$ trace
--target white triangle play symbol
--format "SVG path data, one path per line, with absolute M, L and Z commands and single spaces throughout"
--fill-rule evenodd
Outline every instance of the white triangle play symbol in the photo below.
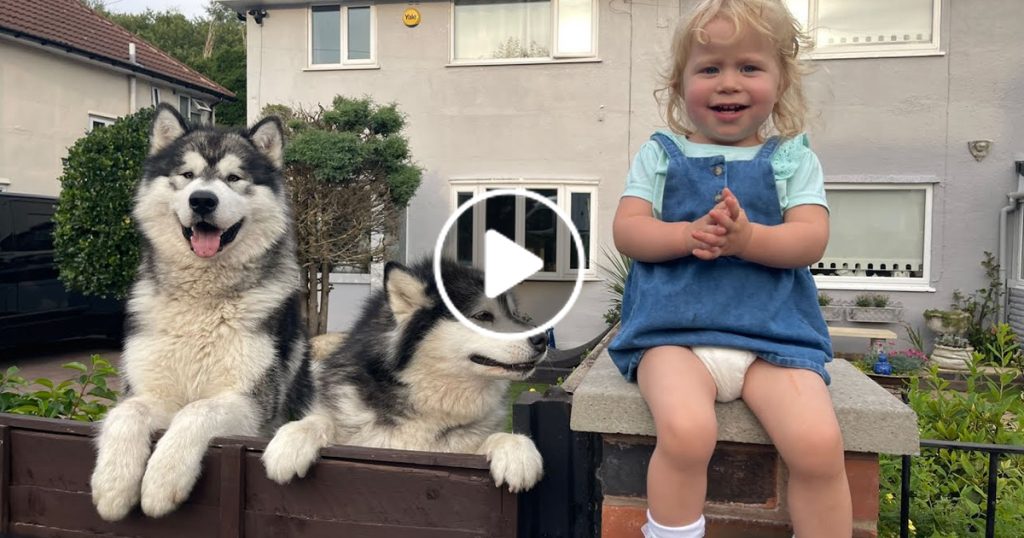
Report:
M 525 249 L 495 230 L 487 230 L 485 234 L 484 250 L 485 256 L 484 270 L 485 276 L 485 293 L 488 298 L 494 298 L 539 271 L 543 266 L 543 260 Z

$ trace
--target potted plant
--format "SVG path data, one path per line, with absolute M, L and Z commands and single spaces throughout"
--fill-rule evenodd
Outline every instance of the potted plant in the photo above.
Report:
M 854 305 L 845 307 L 847 320 L 856 322 L 877 323 L 891 323 L 898 322 L 902 316 L 902 305 L 892 302 L 887 294 L 866 294 L 856 295 Z
M 818 301 L 823 317 L 826 322 L 835 321 L 842 321 L 844 308 L 842 305 L 836 304 L 832 297 L 824 293 L 819 292 L 818 297 Z
M 926 322 L 926 326 L 937 334 L 945 334 L 949 333 L 959 335 L 963 335 L 969 326 L 971 321 L 971 317 L 969 313 L 961 310 L 951 310 L 927 309 L 923 313 Z
M 934 347 L 930 359 L 938 365 L 940 369 L 951 370 L 967 370 L 973 355 L 974 349 L 966 338 L 960 335 L 952 333 L 942 333 L 935 341 Z

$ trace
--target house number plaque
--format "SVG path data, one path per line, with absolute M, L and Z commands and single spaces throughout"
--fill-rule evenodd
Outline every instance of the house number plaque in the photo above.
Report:
M 420 13 L 418 9 L 410 7 L 405 10 L 403 14 L 403 18 L 404 24 L 408 27 L 413 27 L 417 26 L 420 22 L 421 18 Z

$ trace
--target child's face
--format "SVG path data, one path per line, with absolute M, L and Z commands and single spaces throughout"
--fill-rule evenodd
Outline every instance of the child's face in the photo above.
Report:
M 696 129 L 690 140 L 694 142 L 739 146 L 751 146 L 761 143 L 758 133 L 761 126 L 770 116 L 779 96 L 780 82 L 780 69 L 773 44 L 755 32 L 746 32 L 734 37 L 734 26 L 729 21 L 718 18 L 711 21 L 704 28 L 708 39 L 706 44 L 695 40 L 683 74 L 683 93 L 687 114 Z

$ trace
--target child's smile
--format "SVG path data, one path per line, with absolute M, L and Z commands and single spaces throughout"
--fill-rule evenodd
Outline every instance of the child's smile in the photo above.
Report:
M 733 24 L 723 19 L 714 19 L 704 27 L 705 44 L 695 39 L 683 76 L 683 97 L 688 115 L 696 130 L 690 140 L 699 143 L 744 146 L 760 144 L 759 130 L 771 115 L 779 96 L 780 72 L 773 43 L 752 31 L 736 35 Z

